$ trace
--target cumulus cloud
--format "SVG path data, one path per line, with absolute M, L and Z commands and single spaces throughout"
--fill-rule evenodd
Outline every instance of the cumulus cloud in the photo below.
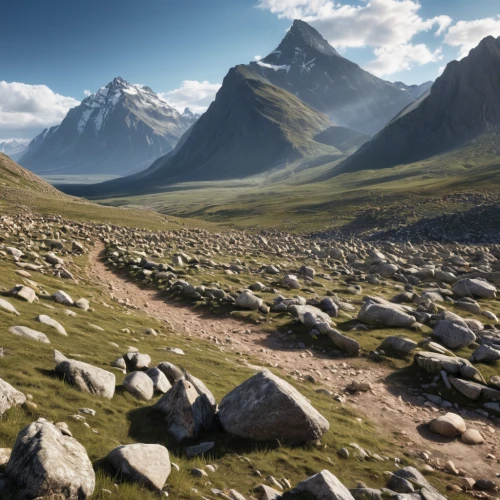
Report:
M 449 28 L 444 40 L 445 43 L 451 46 L 459 48 L 459 59 L 467 56 L 470 50 L 479 44 L 482 39 L 489 35 L 496 37 L 500 36 L 500 15 L 495 18 L 490 18 L 468 21 L 460 21 Z
M 84 96 L 88 97 L 88 96 L 92 95 L 92 92 L 89 90 L 84 90 L 83 92 Z
M 426 19 L 419 15 L 421 5 L 415 0 L 362 0 L 361 5 L 335 2 L 331 0 L 259 0 L 257 6 L 262 9 L 267 9 L 281 18 L 292 19 L 299 18 L 311 24 L 337 49 L 371 47 L 374 51 L 375 59 L 367 66 L 378 75 L 390 74 L 401 69 L 410 69 L 412 66 L 436 61 L 439 56 L 439 51 L 432 51 L 424 44 L 415 45 L 410 42 L 417 35 L 423 32 L 433 31 L 435 36 L 443 35 L 452 22 L 450 16 L 442 15 Z M 390 54 L 398 57 L 396 63 L 400 62 L 403 67 L 398 67 L 391 58 Z
M 255 55 L 254 58 L 255 61 L 260 61 L 262 58 L 263 57 L 259 55 Z
M 10 137 L 31 138 L 44 128 L 59 124 L 66 115 L 69 109 L 80 104 L 76 99 L 55 93 L 48 87 L 44 85 L 29 85 L 24 83 L 0 81 L 0 137 Z
M 208 81 L 185 80 L 179 88 L 163 93 L 157 94 L 170 105 L 182 113 L 187 106 L 194 112 L 199 114 L 203 113 L 214 99 L 217 92 L 222 85 L 218 83 L 211 83 Z

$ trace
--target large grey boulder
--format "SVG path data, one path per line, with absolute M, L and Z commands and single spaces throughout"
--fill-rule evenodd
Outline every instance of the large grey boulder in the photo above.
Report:
M 67 336 L 67 333 L 64 327 L 58 322 L 52 318 L 46 315 L 40 315 L 35 318 L 35 320 L 41 323 L 49 326 L 55 329 L 58 333 L 62 335 Z
M 469 380 L 463 380 L 458 378 L 450 377 L 449 380 L 451 384 L 455 389 L 468 398 L 472 400 L 476 400 L 480 398 L 483 390 L 484 386 L 476 382 L 473 382 Z
M 465 278 L 455 283 L 452 288 L 454 293 L 460 297 L 469 297 L 492 298 L 496 297 L 496 287 L 493 285 L 481 279 L 475 279 Z
M 488 345 L 484 344 L 478 347 L 474 352 L 471 357 L 471 362 L 483 362 L 488 363 L 496 361 L 500 359 L 500 350 Z
M 349 491 L 340 481 L 337 477 L 327 470 L 325 469 L 319 473 L 301 482 L 284 497 L 287 498 L 299 498 L 303 495 L 309 497 L 319 500 L 354 500 L 354 498 Z
M 90 460 L 84 447 L 75 439 L 62 433 L 61 429 L 41 418 L 24 428 L 19 434 L 15 443 L 5 472 L 9 479 L 21 488 L 23 496 L 30 498 L 60 495 L 64 498 L 75 500 L 83 500 L 88 498 L 93 494 L 95 486 L 95 474 Z
M 146 354 L 142 354 L 138 352 L 129 352 L 125 354 L 124 353 L 123 358 L 126 364 L 127 370 L 130 371 L 147 370 L 151 361 L 151 357 Z
M 476 380 L 482 382 L 483 378 L 479 371 L 467 360 L 463 358 L 441 354 L 434 352 L 422 351 L 415 354 L 415 362 L 422 368 L 429 373 L 433 374 L 437 374 L 444 370 L 447 374 L 457 375 L 463 378 Z
M 126 376 L 123 382 L 124 388 L 135 397 L 139 399 L 145 400 L 149 400 L 153 397 L 154 393 L 154 385 L 153 381 L 146 373 L 139 371 L 133 372 Z
M 200 394 L 196 389 L 194 385 L 185 379 L 182 379 L 177 381 L 169 391 L 157 401 L 153 407 L 165 414 L 168 430 L 174 437 L 179 442 L 185 439 L 197 439 L 202 432 L 210 429 L 214 426 L 215 418 L 215 409 L 208 397 L 204 393 Z
M 44 343 L 50 344 L 50 341 L 47 336 L 43 333 L 24 326 L 11 326 L 8 331 L 12 334 L 28 339 L 33 340 Z
M 436 324 L 433 330 L 433 334 L 440 339 L 441 342 L 447 347 L 451 349 L 456 349 L 468 346 L 476 340 L 476 335 L 467 327 L 448 320 L 442 320 Z
M 9 409 L 14 406 L 19 406 L 23 404 L 27 400 L 24 394 L 17 390 L 4 380 L 0 379 L 0 417 Z
M 172 385 L 179 380 L 183 379 L 185 376 L 184 371 L 175 365 L 169 362 L 162 362 L 158 364 L 157 368 L 164 373 L 168 380 Z
M 68 359 L 64 359 L 56 365 L 55 370 L 66 382 L 84 392 L 110 399 L 113 397 L 116 383 L 116 379 L 114 374 L 105 370 L 80 361 Z
M 395 327 L 408 327 L 416 322 L 415 318 L 402 310 L 395 304 L 380 304 L 367 300 L 359 312 L 357 318 L 360 321 L 372 325 L 379 325 Z
M 170 459 L 168 450 L 163 446 L 156 444 L 132 444 L 119 446 L 111 451 L 105 460 L 118 472 L 131 481 L 141 484 L 154 491 L 160 491 L 163 487 L 171 471 Z
M 219 416 L 221 424 L 225 431 L 243 438 L 258 440 L 284 439 L 293 443 L 301 443 L 315 440 L 321 437 L 329 428 L 329 423 L 297 390 L 285 381 L 268 371 L 262 371 L 247 380 L 224 397 L 219 406 Z
M 250 291 L 244 291 L 236 297 L 235 306 L 244 309 L 253 310 L 257 310 L 261 307 L 263 303 L 262 299 L 256 296 Z

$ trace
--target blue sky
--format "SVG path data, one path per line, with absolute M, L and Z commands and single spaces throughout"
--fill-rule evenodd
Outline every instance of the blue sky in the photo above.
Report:
M 435 79 L 446 62 L 463 55 L 488 33 L 500 37 L 500 6 L 498 0 L 404 0 L 146 0 L 140 2 L 128 0 L 5 0 L 0 7 L 0 140 L 10 138 L 30 138 L 45 126 L 59 123 L 69 108 L 83 99 L 85 90 L 93 92 L 119 75 L 132 83 L 145 83 L 178 108 L 189 105 L 200 112 L 208 105 L 228 69 L 238 63 L 246 63 L 258 55 L 264 56 L 278 45 L 295 16 L 311 23 L 345 56 L 386 80 L 419 83 Z

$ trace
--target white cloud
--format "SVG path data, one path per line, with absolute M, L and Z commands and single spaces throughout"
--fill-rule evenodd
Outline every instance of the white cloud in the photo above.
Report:
M 254 58 L 255 61 L 260 61 L 262 58 L 263 57 L 259 55 L 255 55 Z
M 162 99 L 182 113 L 187 106 L 195 113 L 203 113 L 214 99 L 217 92 L 222 84 L 214 83 L 207 81 L 186 80 L 182 82 L 181 87 L 167 92 L 158 94 Z
M 454 47 L 459 47 L 459 59 L 467 56 L 470 50 L 479 44 L 482 39 L 489 35 L 496 37 L 500 36 L 500 15 L 495 18 L 490 18 L 468 21 L 460 21 L 449 28 L 444 40 L 445 43 Z
M 84 90 L 83 92 L 84 96 L 86 96 L 87 97 L 92 95 L 92 92 L 89 90 Z
M 374 51 L 375 59 L 366 66 L 381 75 L 393 73 L 402 69 L 409 69 L 413 66 L 436 61 L 439 56 L 439 50 L 433 52 L 424 44 L 415 45 L 410 42 L 418 34 L 434 30 L 435 36 L 442 36 L 452 21 L 450 17 L 443 15 L 427 19 L 420 17 L 419 12 L 421 5 L 415 0 L 363 0 L 362 5 L 343 4 L 328 0 L 259 0 L 257 7 L 270 10 L 281 18 L 292 19 L 299 18 L 311 24 L 337 49 L 371 47 Z M 398 67 L 391 58 L 390 54 L 400 62 L 403 67 Z
M 432 52 L 425 44 L 405 44 L 392 47 L 381 47 L 374 50 L 376 59 L 365 65 L 365 69 L 378 76 L 389 75 L 397 72 L 411 69 L 415 65 L 421 65 L 442 60 L 443 59 L 441 47 Z
M 0 81 L 0 136 L 11 137 L 31 138 L 44 128 L 59 124 L 66 115 L 69 109 L 80 104 L 76 99 L 55 93 L 48 87 L 44 85 L 29 85 L 24 83 Z

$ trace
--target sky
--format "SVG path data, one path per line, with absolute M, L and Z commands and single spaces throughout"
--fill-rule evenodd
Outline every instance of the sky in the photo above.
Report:
M 500 1 L 494 0 L 140 0 L 3 0 L 0 6 L 0 140 L 32 138 L 44 128 L 60 123 L 70 108 L 119 75 L 131 83 L 148 85 L 170 104 L 181 111 L 187 106 L 200 114 L 208 107 L 229 68 L 265 56 L 277 46 L 296 17 L 313 25 L 341 54 L 376 75 L 387 80 L 416 84 L 436 79 L 450 60 L 463 58 L 486 35 L 500 36 Z

